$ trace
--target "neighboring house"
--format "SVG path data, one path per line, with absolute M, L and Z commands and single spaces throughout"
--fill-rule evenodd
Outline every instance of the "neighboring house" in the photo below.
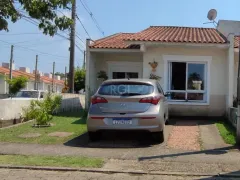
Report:
M 15 77 L 24 76 L 28 78 L 27 86 L 26 86 L 25 90 L 31 90 L 35 89 L 35 74 L 29 72 L 31 71 L 24 68 L 20 68 L 20 70 L 15 70 L 15 68 L 12 72 L 12 76 Z M 5 64 L 5 67 L 1 67 L 0 65 L 0 94 L 8 94 L 9 85 L 7 83 L 5 79 L 5 78 L 9 76 L 9 68 L 7 67 L 6 66 L 7 63 L 3 63 Z M 42 76 L 40 77 L 40 81 L 38 84 L 38 89 L 41 90 L 48 91 L 52 92 L 52 77 L 50 74 L 46 74 L 46 76 Z M 64 87 L 64 81 L 60 80 L 60 77 L 56 76 L 55 75 L 53 90 L 55 92 L 61 92 Z
M 183 27 L 165 26 L 152 26 L 144 30 L 136 33 L 118 33 L 92 42 L 87 39 L 86 54 L 86 108 L 88 108 L 90 101 L 90 97 L 101 83 L 97 78 L 98 71 L 105 71 L 110 79 L 115 78 L 150 78 L 150 73 L 160 77 L 160 82 L 165 92 L 169 92 L 172 94 L 168 97 L 170 113 L 172 115 L 195 116 L 221 116 L 226 114 L 233 103 L 233 97 L 236 92 L 236 81 L 238 54 L 238 37 L 234 37 L 234 34 L 224 35 L 214 28 Z M 152 68 L 149 63 L 157 62 L 156 72 L 152 72 Z

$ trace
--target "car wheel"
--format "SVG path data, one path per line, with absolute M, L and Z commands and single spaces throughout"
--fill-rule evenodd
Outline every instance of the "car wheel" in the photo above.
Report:
M 156 132 L 152 133 L 154 139 L 157 143 L 161 143 L 164 142 L 164 131 L 159 131 L 161 132 Z
M 94 141 L 92 142 L 97 141 L 100 139 L 100 133 L 98 132 L 88 132 L 89 137 L 90 141 Z

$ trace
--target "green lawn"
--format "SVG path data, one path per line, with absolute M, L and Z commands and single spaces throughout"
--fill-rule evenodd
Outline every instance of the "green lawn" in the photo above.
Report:
M 0 129 L 0 141 L 3 142 L 17 142 L 28 143 L 49 144 L 61 144 L 82 134 L 86 132 L 87 131 L 86 126 L 86 118 L 82 117 L 84 113 L 82 112 L 78 112 L 80 113 L 71 113 L 55 116 L 51 122 L 51 123 L 55 124 L 51 127 L 37 128 L 33 128 L 32 126 L 33 122 L 28 123 L 15 127 L 7 129 Z M 74 133 L 71 136 L 67 137 L 51 137 L 47 135 L 52 132 L 58 132 L 70 132 Z M 40 137 L 32 138 L 21 138 L 18 136 L 25 133 L 40 133 L 41 135 Z
M 73 156 L 34 156 L 16 155 L 0 155 L 0 164 L 9 165 L 18 165 L 37 166 L 45 166 L 64 167 L 89 167 L 98 168 L 103 166 L 104 162 L 102 159 L 98 158 L 92 158 Z
M 225 143 L 235 145 L 236 143 L 236 131 L 229 123 L 224 121 L 219 121 L 221 122 L 217 122 L 216 125 L 220 133 L 220 134 L 225 142 Z

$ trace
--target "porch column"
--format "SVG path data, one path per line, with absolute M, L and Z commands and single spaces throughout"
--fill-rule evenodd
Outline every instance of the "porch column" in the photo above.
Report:
M 91 94 L 90 89 L 90 52 L 89 47 L 90 43 L 90 39 L 87 39 L 86 42 L 86 70 L 85 85 L 85 109 L 87 110 L 89 108 L 90 102 L 90 92 Z
M 229 49 L 228 52 L 228 83 L 229 81 L 228 86 L 228 92 L 227 103 L 228 101 L 227 106 L 227 111 L 228 113 L 228 108 L 233 106 L 233 102 L 234 88 L 234 35 L 232 34 L 230 34 L 228 38 L 228 39 L 230 43 Z

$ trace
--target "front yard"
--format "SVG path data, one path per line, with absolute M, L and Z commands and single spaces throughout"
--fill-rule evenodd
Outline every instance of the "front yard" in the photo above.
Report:
M 29 156 L 23 155 L 0 155 L 0 164 L 3 165 L 21 165 L 30 166 L 44 166 L 63 167 L 88 167 L 99 168 L 103 166 L 104 162 L 104 160 L 100 158 L 90 158 L 86 157 L 70 156 L 43 156 L 37 155 L 39 156 L 27 155 Z
M 0 129 L 0 141 L 3 142 L 15 142 L 26 143 L 49 144 L 61 144 L 80 135 L 85 133 L 87 129 L 86 128 L 86 118 L 82 117 L 84 116 L 84 112 L 80 112 L 76 113 L 71 112 L 71 113 L 60 114 L 60 115 L 54 117 L 52 121 L 50 122 L 54 125 L 50 127 L 44 127 L 40 128 L 32 127 L 32 126 L 34 122 L 30 122 L 25 124 L 10 128 L 6 129 Z

